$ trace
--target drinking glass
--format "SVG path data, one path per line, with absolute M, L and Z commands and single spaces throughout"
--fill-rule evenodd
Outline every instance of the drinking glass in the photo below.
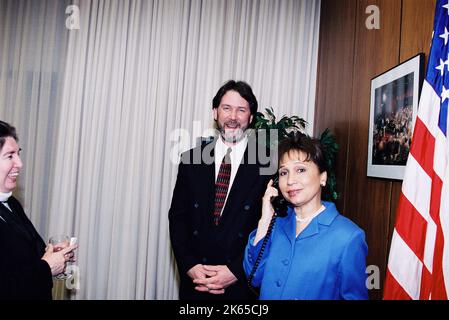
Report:
M 70 244 L 70 237 L 66 235 L 57 235 L 50 237 L 49 242 L 49 243 L 53 245 L 53 251 L 56 252 L 61 250 L 69 246 Z M 67 279 L 68 275 L 63 272 L 55 276 L 56 279 Z

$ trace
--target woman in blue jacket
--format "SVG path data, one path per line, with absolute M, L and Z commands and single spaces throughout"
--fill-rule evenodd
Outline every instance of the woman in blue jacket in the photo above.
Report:
M 286 217 L 277 217 L 256 270 L 253 274 L 251 285 L 260 288 L 260 299 L 368 299 L 368 294 L 366 284 L 366 264 L 367 246 L 363 230 L 350 220 L 339 213 L 333 203 L 321 200 L 321 189 L 326 186 L 327 176 L 326 163 L 320 141 L 298 132 L 294 137 L 283 140 L 279 145 L 279 188 L 282 195 L 289 203 Z M 245 252 L 244 267 L 246 274 L 250 275 L 261 249 L 264 237 L 267 233 L 272 218 L 275 213 L 271 201 L 279 195 L 271 180 L 268 185 L 263 200 L 262 215 L 257 228 L 250 235 Z

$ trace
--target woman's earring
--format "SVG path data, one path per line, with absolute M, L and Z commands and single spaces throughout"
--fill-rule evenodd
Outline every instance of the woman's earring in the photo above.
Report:
M 327 184 L 325 182 L 321 182 L 321 186 L 325 187 L 324 186 Z

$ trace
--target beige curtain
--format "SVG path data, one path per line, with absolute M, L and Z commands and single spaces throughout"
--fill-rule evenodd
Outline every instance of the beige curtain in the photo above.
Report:
M 65 63 L 55 69 L 63 84 L 56 90 L 58 99 L 47 120 L 51 130 L 51 147 L 44 142 L 33 150 L 33 158 L 25 159 L 25 166 L 36 167 L 36 158 L 43 156 L 39 147 L 50 149 L 46 171 L 39 166 L 33 176 L 28 171 L 26 177 L 46 176 L 45 184 L 21 181 L 21 192 L 31 211 L 36 212 L 35 222 L 43 226 L 48 224 L 48 233 L 63 231 L 79 237 L 78 259 L 80 287 L 74 292 L 77 299 L 176 299 L 178 294 L 175 265 L 169 241 L 167 215 L 178 166 L 170 160 L 177 145 L 183 150 L 195 144 L 196 138 L 212 125 L 211 101 L 218 88 L 228 79 L 242 79 L 251 84 L 262 108 L 272 106 L 278 115 L 297 115 L 313 123 L 313 117 L 320 2 L 308 0 L 231 0 L 224 1 L 202 0 L 127 0 L 73 1 L 79 9 L 79 29 L 57 31 L 60 37 L 68 37 L 58 58 Z M 1 112 L 19 127 L 23 126 L 22 118 L 40 120 L 39 103 L 14 117 L 2 97 Z M 16 55 L 9 61 L 3 61 L 3 52 L 10 50 L 11 42 L 2 39 L 2 67 L 16 63 Z M 55 10 L 54 19 L 60 15 L 61 5 L 50 0 L 44 7 Z M 30 131 L 29 135 L 22 135 L 22 143 L 31 144 L 35 131 Z M 38 87 L 39 95 L 54 94 L 53 88 Z M 11 36 L 8 30 L 2 30 L 2 34 L 23 41 L 23 32 Z M 16 90 L 15 96 L 27 96 L 29 90 L 24 87 Z M 2 77 L 2 88 L 10 86 L 12 81 Z M 32 202 L 38 196 L 46 209 Z M 25 19 L 17 24 L 29 26 L 32 22 Z M 27 10 L 18 10 L 15 14 L 25 16 Z M 48 25 L 48 20 L 39 20 L 43 27 Z M 43 54 L 41 60 L 51 59 Z
M 52 194 L 51 185 L 55 155 L 56 134 L 60 107 L 58 100 L 62 90 L 62 84 L 65 64 L 68 30 L 64 27 L 65 19 L 65 9 L 70 1 L 46 1 L 0 0 L 0 119 L 8 122 L 17 127 L 24 165 L 20 178 L 18 188 L 13 192 L 21 201 L 34 224 L 40 232 L 44 239 L 48 240 L 48 223 L 49 201 Z

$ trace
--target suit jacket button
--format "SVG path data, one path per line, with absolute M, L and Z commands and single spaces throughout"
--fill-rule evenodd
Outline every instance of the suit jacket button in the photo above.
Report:
M 194 203 L 194 208 L 198 208 L 199 206 L 199 204 L 198 203 Z
M 244 208 L 244 210 L 248 211 L 250 209 L 250 205 L 245 205 Z
M 238 235 L 239 238 L 243 238 L 243 234 L 239 232 Z
M 196 230 L 194 230 L 193 233 L 194 236 L 197 236 L 198 235 L 198 231 Z
M 231 259 L 227 259 L 227 263 L 230 264 L 231 263 Z
M 207 262 L 207 258 L 205 257 L 204 257 L 201 259 L 203 263 L 206 263 Z

